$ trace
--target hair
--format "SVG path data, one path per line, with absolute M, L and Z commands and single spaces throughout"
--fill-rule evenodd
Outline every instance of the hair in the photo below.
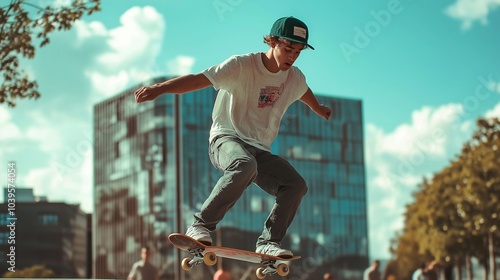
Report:
M 303 43 L 293 42 L 281 37 L 272 35 L 267 35 L 263 37 L 263 42 L 268 45 L 271 46 L 271 42 L 273 41 L 277 43 L 278 44 L 282 43 L 288 45 L 297 44 L 301 44 Z M 307 49 L 308 48 L 307 44 L 303 44 L 303 49 Z

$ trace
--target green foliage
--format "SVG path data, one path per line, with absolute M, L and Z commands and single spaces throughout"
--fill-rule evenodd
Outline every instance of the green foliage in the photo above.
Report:
M 17 270 L 14 272 L 8 272 L 4 273 L 3 277 L 6 278 L 48 278 L 55 277 L 55 275 L 53 271 L 49 269 L 42 265 L 34 265 L 34 266 L 19 270 Z
M 37 82 L 31 79 L 27 73 L 19 68 L 19 57 L 31 59 L 35 56 L 34 36 L 40 40 L 40 47 L 47 45 L 50 41 L 48 35 L 55 30 L 65 30 L 70 29 L 73 23 L 81 18 L 85 14 L 89 15 L 96 11 L 100 11 L 100 0 L 73 0 L 70 6 L 52 6 L 40 7 L 30 2 L 40 2 L 38 1 L 18 0 L 11 0 L 9 5 L 0 7 L 0 80 L 2 84 L 0 88 L 0 104 L 5 103 L 10 107 L 15 107 L 17 99 L 30 98 L 36 99 L 40 97 Z
M 499 231 L 500 223 L 499 211 L 500 193 L 500 124 L 499 119 L 478 119 L 477 124 L 477 129 L 474 133 L 471 140 L 464 145 L 460 155 L 441 171 L 435 174 L 430 181 L 424 180 L 418 192 L 414 193 L 415 199 L 414 203 L 408 205 L 405 214 L 405 229 L 393 240 L 391 250 L 395 258 L 393 266 L 398 276 L 409 277 L 410 270 L 418 268 L 418 262 L 435 260 L 449 262 L 463 262 L 464 256 L 474 256 L 485 266 L 488 261 L 488 253 L 491 260 L 495 252 L 488 251 L 488 239 L 492 234 L 497 241 L 500 237 Z M 498 255 L 498 245 L 496 249 Z
M 421 266 L 421 264 L 432 258 L 432 255 L 421 247 L 421 237 L 419 228 L 421 223 L 421 212 L 424 208 L 418 208 L 417 202 L 406 206 L 405 217 L 405 226 L 402 232 L 395 237 L 391 242 L 390 252 L 397 258 L 391 261 L 391 274 L 396 276 L 399 279 L 411 279 L 411 276 L 414 270 Z M 422 199 L 422 192 L 414 194 L 416 200 L 418 201 Z

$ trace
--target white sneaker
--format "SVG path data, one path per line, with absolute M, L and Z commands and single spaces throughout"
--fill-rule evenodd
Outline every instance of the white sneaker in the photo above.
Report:
M 212 243 L 212 239 L 209 230 L 202 226 L 190 226 L 186 232 L 186 235 L 206 245 L 210 246 Z
M 293 257 L 293 253 L 289 250 L 281 248 L 279 243 L 274 242 L 270 242 L 262 245 L 258 245 L 256 251 L 257 253 L 275 256 L 286 258 L 291 258 Z

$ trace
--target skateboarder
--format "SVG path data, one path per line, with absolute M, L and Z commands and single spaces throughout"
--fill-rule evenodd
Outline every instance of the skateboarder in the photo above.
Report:
M 315 49 L 308 43 L 309 31 L 305 23 L 294 17 L 285 17 L 277 20 L 273 25 L 269 35 L 264 37 L 264 41 L 270 48 L 266 51 L 232 56 L 220 64 L 210 67 L 198 74 L 181 76 L 155 85 L 140 88 L 134 93 L 137 103 L 152 100 L 165 93 L 181 94 L 212 86 L 219 91 L 214 106 L 212 116 L 213 121 L 209 139 L 209 154 L 212 164 L 223 173 L 198 213 L 194 215 L 195 222 L 188 228 L 186 235 L 206 244 L 212 244 L 211 232 L 252 182 L 271 195 L 275 196 L 275 203 L 264 225 L 264 229 L 256 244 L 256 252 L 277 256 L 294 256 L 291 251 L 281 248 L 280 243 L 293 219 L 301 201 L 307 190 L 306 182 L 297 171 L 282 157 L 272 154 L 270 146 L 277 135 L 281 120 L 288 107 L 295 101 L 300 100 L 319 116 L 327 120 L 331 114 L 331 109 L 319 103 L 307 84 L 304 76 L 300 70 L 293 65 L 302 51 L 308 48 Z

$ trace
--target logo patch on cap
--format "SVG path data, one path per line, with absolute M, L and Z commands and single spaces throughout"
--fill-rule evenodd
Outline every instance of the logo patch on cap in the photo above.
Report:
M 306 29 L 298 26 L 294 26 L 294 28 L 293 35 L 296 36 L 300 37 L 305 39 L 306 37 L 306 31 L 307 33 Z

